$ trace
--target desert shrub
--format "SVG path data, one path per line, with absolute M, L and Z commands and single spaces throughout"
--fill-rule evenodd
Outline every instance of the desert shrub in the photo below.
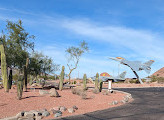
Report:
M 73 88 L 72 90 L 72 94 L 75 94 L 81 96 L 82 99 L 87 99 L 87 95 L 85 91 L 81 88 Z
M 77 88 L 73 88 L 72 91 L 72 93 L 77 95 L 81 95 L 83 91 L 83 89 Z
M 77 82 L 75 80 L 73 84 L 76 84 Z
M 109 95 L 109 91 L 108 90 L 104 90 L 106 91 L 103 91 L 103 95 Z
M 95 88 L 95 90 L 94 88 L 92 92 L 96 94 L 98 94 L 100 92 L 99 89 Z
M 39 78 L 43 78 L 44 80 L 48 80 L 49 77 L 47 76 L 39 76 Z
M 18 74 L 14 74 L 16 75 L 13 75 L 13 80 L 16 81 L 18 80 Z
M 78 82 L 74 81 L 70 84 L 76 84 Z
M 151 82 L 156 82 L 157 81 L 157 77 L 153 75 L 151 78 Z
M 87 99 L 87 95 L 86 92 L 82 92 L 80 96 L 81 96 L 82 99 L 86 100 Z
M 50 76 L 49 79 L 51 80 L 55 80 L 56 79 L 55 76 Z
M 142 79 L 141 78 L 142 82 L 146 82 L 146 79 Z
M 133 79 L 128 82 L 133 83 L 137 84 L 140 83 L 138 79 Z
M 157 77 L 157 79 L 158 83 L 162 83 L 163 85 L 164 81 L 164 77 Z

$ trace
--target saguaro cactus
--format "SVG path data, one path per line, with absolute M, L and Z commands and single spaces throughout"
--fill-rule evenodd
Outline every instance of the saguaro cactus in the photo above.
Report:
M 99 78 L 99 74 L 97 72 L 95 82 L 95 89 L 99 89 L 98 86 Z
M 64 71 L 65 67 L 63 66 L 62 65 L 62 70 L 60 76 L 60 77 L 59 90 L 62 90 L 63 88 L 64 75 L 65 74 Z
M 86 90 L 87 90 L 87 85 L 86 87 L 87 82 L 87 78 L 86 74 L 84 74 L 83 79 L 83 89 Z
M 99 85 L 99 92 L 103 91 L 102 90 L 103 82 L 104 81 L 100 80 Z
M 9 82 L 8 80 L 9 84 L 9 89 L 11 89 L 12 83 L 12 69 L 10 69 L 9 76 Z
M 7 68 L 6 57 L 3 44 L 0 45 L 1 59 L 1 69 L 3 81 L 3 85 L 5 90 L 5 92 L 9 92 L 9 87 L 7 73 Z
M 21 74 L 18 78 L 17 85 L 17 96 L 18 100 L 21 100 L 23 91 L 23 82 L 24 78 Z
M 26 92 L 27 90 L 27 80 L 28 70 L 29 58 L 27 58 L 26 61 L 26 66 L 24 66 L 24 88 Z

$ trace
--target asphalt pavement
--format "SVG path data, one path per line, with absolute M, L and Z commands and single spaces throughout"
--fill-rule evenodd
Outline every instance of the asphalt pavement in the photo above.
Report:
M 60 120 L 164 120 L 164 88 L 159 88 L 155 87 L 157 88 L 128 88 L 116 89 L 119 90 L 124 91 L 132 94 L 132 96 L 134 99 L 134 101 L 130 103 L 125 104 L 121 106 L 113 108 L 103 110 L 85 114 L 81 115 L 74 116 L 57 119 Z M 93 106 L 89 106 L 87 107 L 91 107 Z

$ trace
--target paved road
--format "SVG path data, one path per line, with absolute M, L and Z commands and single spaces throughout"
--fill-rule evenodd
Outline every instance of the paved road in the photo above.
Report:
M 85 114 L 71 117 L 62 118 L 59 120 L 164 120 L 164 88 L 128 88 L 124 89 L 116 89 L 131 93 L 133 98 L 136 99 L 132 102 L 127 104 L 114 108 L 104 110 L 90 113 Z M 87 107 L 91 107 L 93 106 L 89 106 Z

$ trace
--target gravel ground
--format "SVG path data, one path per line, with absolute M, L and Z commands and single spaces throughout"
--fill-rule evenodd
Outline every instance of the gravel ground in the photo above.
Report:
M 51 97 L 48 95 L 43 96 L 39 95 L 38 89 L 30 91 L 32 90 L 29 89 L 29 91 L 23 93 L 23 99 L 21 100 L 17 100 L 16 95 L 17 97 L 16 86 L 14 90 L 13 88 L 8 92 L 10 93 L 6 93 L 5 94 L 4 89 L 0 89 L 0 118 L 10 117 L 11 116 L 15 116 L 18 112 L 23 111 L 38 110 L 46 108 L 48 110 L 54 107 L 60 106 L 64 106 L 67 108 L 69 108 L 75 105 L 79 108 L 76 112 L 72 114 L 67 112 L 67 111 L 63 113 L 63 116 L 76 115 L 94 111 L 99 110 L 105 109 L 121 105 L 121 103 L 120 103 L 116 105 L 110 105 L 108 104 L 115 100 L 119 101 L 122 100 L 125 95 L 125 94 L 117 92 L 118 93 L 110 94 L 109 96 L 107 95 L 103 95 L 102 93 L 98 94 L 95 94 L 91 92 L 91 90 L 90 89 L 88 93 L 87 91 L 87 99 L 85 100 L 83 100 L 80 96 L 72 94 L 71 90 L 69 89 L 61 91 L 58 91 L 61 96 L 60 98 Z M 50 116 L 46 119 L 50 119 L 55 118 L 52 116 Z

